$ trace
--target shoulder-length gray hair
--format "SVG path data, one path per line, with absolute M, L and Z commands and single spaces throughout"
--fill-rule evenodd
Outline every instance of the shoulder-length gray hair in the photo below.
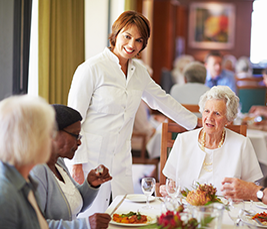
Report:
M 200 107 L 199 111 L 202 113 L 204 110 L 206 102 L 211 99 L 224 100 L 226 104 L 226 117 L 229 122 L 232 122 L 235 118 L 238 112 L 239 100 L 239 99 L 231 89 L 227 86 L 214 86 L 200 97 L 199 106 Z
M 55 123 L 55 112 L 52 106 L 48 104 L 45 100 L 39 97 L 27 95 L 20 95 L 18 96 L 12 96 L 1 101 L 0 104 L 0 160 L 15 166 L 35 165 L 39 163 L 44 163 L 49 159 L 51 151 L 51 136 Z

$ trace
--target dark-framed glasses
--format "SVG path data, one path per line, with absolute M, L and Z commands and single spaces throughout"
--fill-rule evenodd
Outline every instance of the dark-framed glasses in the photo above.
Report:
M 62 131 L 63 131 L 76 138 L 77 141 L 81 140 L 82 136 L 83 135 L 77 134 L 79 135 L 72 133 L 71 133 L 63 129 Z

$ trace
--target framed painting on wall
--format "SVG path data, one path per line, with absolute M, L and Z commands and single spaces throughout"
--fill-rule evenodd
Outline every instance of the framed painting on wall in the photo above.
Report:
M 193 3 L 190 5 L 189 24 L 189 46 L 193 48 L 214 49 L 231 49 L 234 45 L 234 39 L 235 17 L 235 6 L 230 3 Z

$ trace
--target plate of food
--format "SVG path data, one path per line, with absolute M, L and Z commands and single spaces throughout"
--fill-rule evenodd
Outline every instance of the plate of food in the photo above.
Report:
M 256 213 L 254 216 L 254 214 L 250 215 L 252 214 L 246 214 L 246 212 L 243 212 L 241 215 L 241 220 L 245 223 L 252 226 L 257 226 L 263 228 L 267 228 L 267 213 L 265 212 Z
M 267 209 L 267 205 L 263 204 L 265 203 L 259 202 L 255 202 L 255 206 L 259 207 L 257 208 Z
M 149 215 L 140 213 L 141 212 L 131 212 L 133 211 L 126 213 L 117 213 L 113 214 L 112 219 L 110 222 L 112 224 L 122 226 L 135 226 L 133 227 L 139 226 L 143 226 L 148 225 L 154 223 L 156 223 L 157 220 L 156 217 L 153 217 Z
M 140 203 L 148 201 L 147 200 L 147 199 L 146 195 L 142 194 L 128 194 L 126 198 L 126 200 L 128 200 L 134 202 Z M 155 199 L 155 197 L 153 196 L 149 196 L 149 200 L 148 198 L 149 202 L 156 200 Z

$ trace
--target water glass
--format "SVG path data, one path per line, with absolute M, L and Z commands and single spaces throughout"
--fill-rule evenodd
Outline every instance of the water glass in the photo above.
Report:
M 156 182 L 155 178 L 151 177 L 144 177 L 146 178 L 142 178 L 141 185 L 142 190 L 143 192 L 146 196 L 147 197 L 146 206 L 145 206 L 142 208 L 148 209 L 153 208 L 153 207 L 149 205 L 149 196 L 151 196 L 155 189 Z
M 240 221 L 240 218 L 242 213 L 245 208 L 245 205 L 243 200 L 241 199 L 229 199 L 229 209 L 228 214 L 230 218 L 231 218 L 234 223 L 235 227 L 237 227 Z
M 201 206 L 195 206 L 191 208 L 193 215 L 193 217 L 196 218 L 199 223 L 202 222 L 209 217 L 213 218 L 206 228 L 219 229 L 221 229 L 222 222 L 224 209 L 224 205 L 220 203 L 213 203 L 213 204 Z
M 177 198 L 179 194 L 180 189 L 180 185 L 178 185 L 178 183 L 173 180 L 169 178 L 167 178 L 166 181 L 166 190 L 168 194 L 171 198 Z

